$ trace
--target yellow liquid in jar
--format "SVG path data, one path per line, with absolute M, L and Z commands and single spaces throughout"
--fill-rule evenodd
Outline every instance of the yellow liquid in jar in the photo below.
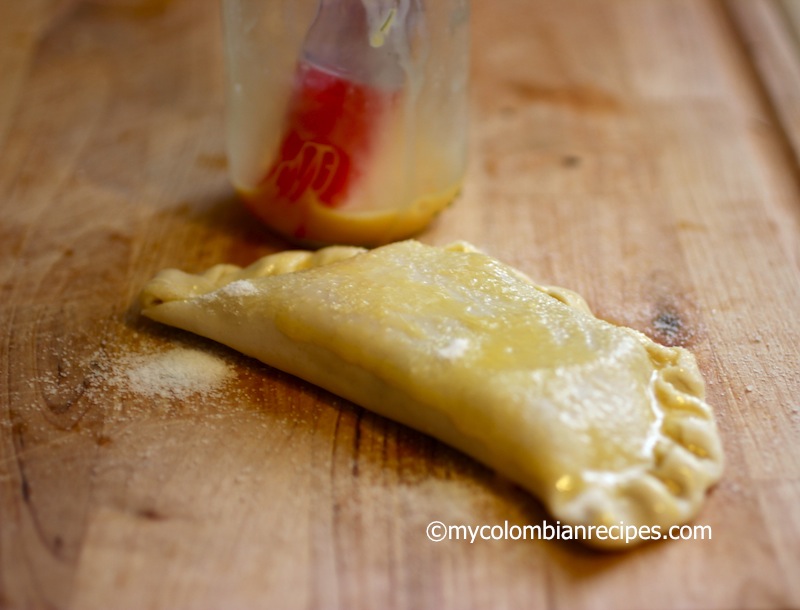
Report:
M 457 197 L 461 187 L 460 183 L 439 192 L 419 198 L 410 205 L 399 209 L 350 210 L 346 207 L 334 208 L 322 204 L 312 195 L 295 202 L 282 202 L 278 200 L 264 200 L 265 194 L 257 191 L 238 190 L 246 204 L 257 217 L 269 227 L 292 240 L 307 245 L 334 244 L 346 244 L 364 246 L 375 246 L 407 238 L 421 231 L 445 208 Z

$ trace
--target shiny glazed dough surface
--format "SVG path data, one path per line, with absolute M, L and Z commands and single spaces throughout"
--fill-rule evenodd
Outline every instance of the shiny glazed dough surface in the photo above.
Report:
M 666 527 L 688 521 L 699 509 L 707 488 L 721 476 L 722 452 L 711 408 L 704 401 L 703 383 L 693 357 L 686 349 L 662 347 L 639 332 L 596 319 L 579 296 L 563 289 L 538 286 L 521 273 L 464 243 L 435 248 L 410 240 L 371 250 L 335 246 L 315 252 L 292 251 L 269 256 L 244 269 L 221 264 L 198 276 L 167 269 L 146 285 L 141 298 L 144 316 L 206 336 L 345 397 L 369 409 L 441 439 L 494 468 L 535 494 L 559 521 L 577 525 L 629 525 Z M 600 546 L 620 546 L 625 542 L 594 539 Z

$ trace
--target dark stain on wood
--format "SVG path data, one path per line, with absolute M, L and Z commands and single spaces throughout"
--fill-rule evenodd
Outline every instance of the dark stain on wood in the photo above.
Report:
M 681 317 L 677 312 L 668 310 L 660 312 L 652 322 L 651 327 L 659 341 L 666 345 L 672 346 L 680 344 L 681 337 L 684 332 L 684 326 Z
M 23 473 L 21 484 L 21 491 L 23 499 L 25 503 L 30 503 L 31 499 L 31 492 L 30 485 L 27 479 Z
M 699 332 L 697 324 L 693 321 L 696 317 L 691 306 L 685 303 L 679 303 L 678 298 L 669 301 L 657 303 L 652 317 L 645 331 L 654 341 L 669 347 L 689 347 L 697 341 Z
M 600 308 L 595 309 L 595 314 L 602 319 L 638 330 L 659 344 L 669 347 L 679 347 L 690 348 L 703 340 L 706 330 L 691 290 L 682 277 L 665 270 L 656 270 L 635 280 L 637 287 L 632 297 L 627 297 L 620 307 L 608 309 Z M 628 301 L 641 304 L 637 306 L 625 305 Z
M 137 516 L 145 520 L 152 521 L 162 521 L 167 520 L 166 516 L 151 508 L 143 508 L 136 511 Z

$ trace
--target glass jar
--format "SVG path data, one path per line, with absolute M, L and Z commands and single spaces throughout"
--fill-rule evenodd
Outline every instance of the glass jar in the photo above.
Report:
M 466 160 L 469 21 L 468 0 L 222 0 L 228 77 L 228 152 L 232 183 L 250 210 L 270 228 L 293 240 L 312 245 L 339 243 L 373 246 L 408 237 L 422 230 L 460 191 Z

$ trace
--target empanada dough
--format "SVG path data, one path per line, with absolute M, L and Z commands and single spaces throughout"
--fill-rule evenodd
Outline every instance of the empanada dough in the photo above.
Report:
M 659 526 L 663 530 L 691 519 L 722 470 L 722 452 L 711 408 L 704 401 L 704 386 L 693 356 L 684 349 L 660 346 L 639 332 L 595 319 L 582 299 L 568 290 L 537 286 L 523 274 L 464 243 L 438 248 L 407 240 L 372 250 L 336 246 L 313 252 L 290 251 L 269 256 L 244 269 L 221 264 L 200 275 L 164 270 L 144 288 L 141 298 L 144 316 L 211 338 L 284 371 L 310 381 L 375 412 L 440 439 L 492 467 L 537 495 L 562 524 Z M 625 545 L 625 540 L 594 540 L 598 545 Z

